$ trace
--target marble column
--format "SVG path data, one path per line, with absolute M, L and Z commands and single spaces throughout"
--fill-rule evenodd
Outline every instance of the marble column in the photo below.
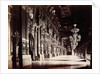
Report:
M 35 59 L 38 59 L 36 58 L 37 56 L 37 28 L 35 26 L 35 37 L 34 35 L 35 41 Z
M 48 40 L 48 58 L 52 57 L 51 56 L 51 46 L 50 37 Z
M 43 41 L 43 36 L 41 34 L 41 60 L 45 59 L 44 58 L 44 47 L 43 43 L 44 39 Z
M 54 58 L 56 55 L 56 47 L 54 45 Z
M 11 53 L 11 49 L 10 44 L 11 46 L 11 41 L 10 36 L 11 38 L 11 33 L 10 28 L 11 30 L 10 26 L 11 22 L 10 24 L 11 20 L 11 17 L 10 8 L 9 6 L 8 18 L 8 67 L 9 69 L 12 68 L 12 57 L 10 53 Z
M 8 20 L 8 55 L 10 55 L 10 35 L 11 37 L 10 32 L 10 28 L 11 16 L 10 11 L 8 14 L 9 19 Z
M 12 23 L 12 15 L 13 17 L 11 10 L 12 12 L 12 5 L 8 5 L 8 56 L 11 56 L 11 53 L 13 49 L 13 42 L 11 38 L 11 37 L 13 33 L 13 29 L 11 28 L 13 28 Z M 10 57 L 10 59 L 11 59 L 11 58 Z
M 38 40 L 38 58 L 42 57 L 40 55 L 40 26 L 38 29 L 38 38 L 37 36 Z

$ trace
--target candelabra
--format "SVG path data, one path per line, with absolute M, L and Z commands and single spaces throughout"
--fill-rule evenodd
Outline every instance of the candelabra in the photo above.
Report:
M 74 55 L 74 51 L 78 45 L 78 43 L 81 39 L 81 35 L 78 34 L 79 30 L 80 29 L 76 28 L 77 24 L 74 24 L 74 28 L 72 29 L 71 30 L 72 34 L 73 32 L 72 36 L 69 36 L 70 41 L 71 43 L 72 55 Z
M 19 54 L 19 47 L 20 37 L 21 37 L 17 31 L 12 35 L 13 47 L 13 55 L 12 59 L 13 63 L 13 68 L 16 68 L 18 60 L 20 59 Z

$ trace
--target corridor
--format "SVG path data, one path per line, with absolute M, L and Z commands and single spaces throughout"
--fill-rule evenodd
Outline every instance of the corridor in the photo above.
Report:
M 90 5 L 8 5 L 8 69 L 81 69 L 87 69 L 92 68 L 92 6 Z
M 28 69 L 26 68 L 30 69 L 28 68 L 32 69 L 30 68 L 35 69 L 84 69 L 89 68 L 87 65 L 87 64 L 86 60 L 82 59 L 79 58 L 79 57 L 71 55 L 66 55 L 68 56 L 58 56 L 50 58 L 45 58 L 44 60 L 40 61 L 32 61 L 32 65 L 28 66 L 25 66 L 24 69 Z

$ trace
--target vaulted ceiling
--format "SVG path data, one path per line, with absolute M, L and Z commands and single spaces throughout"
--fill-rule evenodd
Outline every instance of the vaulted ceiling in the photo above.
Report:
M 89 37 L 90 36 L 92 35 L 92 6 L 90 5 L 61 5 L 57 6 L 54 6 L 56 11 L 56 13 L 58 17 L 59 21 L 61 25 L 60 29 L 59 27 L 60 36 L 63 37 L 67 37 L 72 34 L 71 31 L 72 27 L 73 29 L 73 24 L 77 24 L 77 26 L 80 30 L 79 35 L 80 33 L 82 37 L 82 41 L 87 40 Z
M 81 43 L 88 41 L 86 40 L 91 40 L 92 36 L 92 5 L 48 5 L 43 7 L 45 8 L 45 9 L 49 15 L 51 17 L 52 21 L 56 27 L 58 27 L 57 29 L 60 34 L 61 38 L 64 37 L 68 37 L 72 34 L 71 32 L 72 27 L 73 29 L 73 24 L 77 24 L 77 28 L 78 28 L 80 29 L 79 34 L 81 35 L 82 39 L 81 38 Z M 56 23 L 56 24 L 54 23 L 55 21 Z

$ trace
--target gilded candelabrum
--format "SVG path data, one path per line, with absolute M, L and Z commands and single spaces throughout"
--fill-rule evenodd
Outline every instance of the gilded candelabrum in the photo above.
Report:
M 77 24 L 74 24 L 74 28 L 72 29 L 71 30 L 72 34 L 73 32 L 72 36 L 69 36 L 70 41 L 71 43 L 72 55 L 74 55 L 74 51 L 78 45 L 78 43 L 81 39 L 81 35 L 78 34 L 79 30 L 80 29 L 76 28 Z

